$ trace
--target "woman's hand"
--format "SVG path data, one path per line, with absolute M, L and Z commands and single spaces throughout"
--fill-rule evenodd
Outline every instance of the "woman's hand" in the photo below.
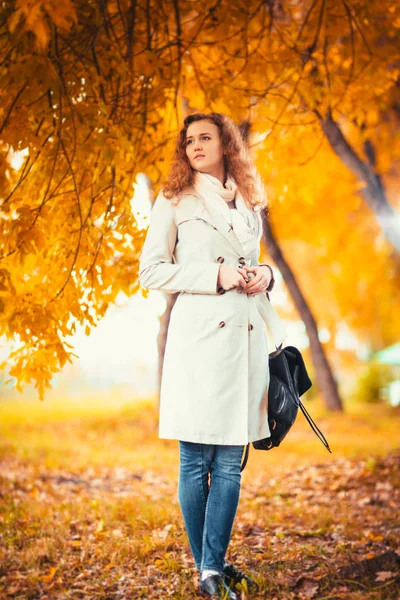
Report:
M 217 286 L 221 287 L 225 290 L 229 290 L 233 288 L 241 286 L 245 290 L 248 280 L 248 276 L 245 268 L 237 267 L 236 268 L 231 266 L 221 264 L 219 271 L 218 277 Z
M 245 289 L 246 293 L 252 296 L 255 296 L 268 290 L 272 277 L 271 270 L 266 266 L 252 266 L 250 267 L 244 266 L 244 269 L 249 273 L 254 273 L 254 275 L 249 275 L 250 280 Z

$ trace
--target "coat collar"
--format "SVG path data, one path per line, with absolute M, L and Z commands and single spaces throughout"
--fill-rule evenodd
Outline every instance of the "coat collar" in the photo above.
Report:
M 219 211 L 211 207 L 206 206 L 201 197 L 197 194 L 193 188 L 189 188 L 191 189 L 182 195 L 189 195 L 195 197 L 197 201 L 195 209 L 192 217 L 204 220 L 211 225 L 233 246 L 239 257 L 243 256 L 244 252 L 243 248 L 233 229 L 232 229 Z

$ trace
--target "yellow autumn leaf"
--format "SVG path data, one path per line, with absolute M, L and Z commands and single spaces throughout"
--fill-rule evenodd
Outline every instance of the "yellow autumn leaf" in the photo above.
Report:
M 100 533 L 104 531 L 104 520 L 105 519 L 101 518 L 100 519 L 97 526 L 95 531 L 96 533 Z

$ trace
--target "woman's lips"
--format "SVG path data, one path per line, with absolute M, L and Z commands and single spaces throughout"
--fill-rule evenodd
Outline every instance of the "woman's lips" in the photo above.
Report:
M 202 155 L 199 155 L 195 157 L 195 161 L 196 160 L 199 158 L 203 158 L 206 156 Z

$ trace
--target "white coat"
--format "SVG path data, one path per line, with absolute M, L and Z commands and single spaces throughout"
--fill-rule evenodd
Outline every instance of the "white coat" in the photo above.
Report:
M 192 188 L 187 188 L 176 207 L 159 192 L 152 210 L 149 227 L 140 258 L 139 281 L 144 288 L 179 294 L 171 312 L 164 357 L 160 394 L 159 437 L 208 444 L 239 445 L 264 438 L 270 435 L 267 410 L 269 378 L 267 324 L 276 345 L 281 343 L 286 334 L 264 293 L 253 297 L 237 288 L 217 291 L 217 281 L 220 264 L 236 267 L 245 264 L 249 266 L 258 265 L 259 247 L 246 257 L 236 235 L 219 211 L 208 208 Z

